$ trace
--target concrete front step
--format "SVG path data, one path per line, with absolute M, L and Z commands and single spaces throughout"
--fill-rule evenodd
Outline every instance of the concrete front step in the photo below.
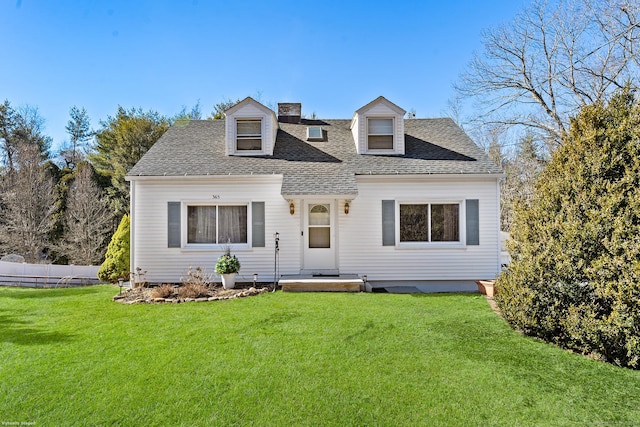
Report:
M 322 276 L 318 277 L 308 276 L 294 276 L 284 277 L 279 280 L 279 284 L 282 288 L 282 291 L 301 292 L 359 292 L 364 288 L 364 284 L 363 280 L 354 275 L 343 275 L 339 276 Z

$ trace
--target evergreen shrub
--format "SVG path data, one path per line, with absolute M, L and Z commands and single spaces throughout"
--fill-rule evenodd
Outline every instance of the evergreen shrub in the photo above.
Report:
M 512 264 L 498 278 L 496 285 L 496 300 L 504 316 L 511 325 L 525 333 L 621 366 L 640 368 L 640 107 L 632 91 L 626 88 L 613 95 L 609 102 L 586 106 L 572 121 L 566 137 L 536 181 L 533 199 L 528 203 L 519 203 L 515 209 L 510 246 Z
M 124 215 L 108 246 L 107 251 L 105 256 L 105 260 L 98 271 L 98 278 L 103 281 L 113 283 L 117 282 L 120 277 L 128 281 L 130 274 L 130 220 L 128 215 Z

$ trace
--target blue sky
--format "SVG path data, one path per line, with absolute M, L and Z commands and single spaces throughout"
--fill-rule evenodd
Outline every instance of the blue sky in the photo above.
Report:
M 208 115 L 215 104 L 225 99 L 252 96 L 271 106 L 281 102 L 302 102 L 303 114 L 327 118 L 350 118 L 355 110 L 381 95 L 407 110 L 415 109 L 418 117 L 435 117 L 444 115 L 448 100 L 454 96 L 452 85 L 476 51 L 480 50 L 482 30 L 510 21 L 525 4 L 519 0 L 401 1 L 276 1 L 145 1 L 1 0 L 0 5 L 0 38 L 3 42 L 0 63 L 0 102 L 7 98 L 15 108 L 26 104 L 37 107 L 46 121 L 45 132 L 53 138 L 55 147 L 68 138 L 64 129 L 72 105 L 87 108 L 94 129 L 99 128 L 99 121 L 115 114 L 118 105 L 151 109 L 167 115 L 175 115 L 183 106 L 189 108 L 199 101 L 204 114 Z

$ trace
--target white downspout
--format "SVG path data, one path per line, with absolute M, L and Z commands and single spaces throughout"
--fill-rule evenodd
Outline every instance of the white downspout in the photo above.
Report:
M 131 179 L 130 184 L 130 247 L 130 281 L 131 289 L 135 287 L 135 248 L 135 185 L 135 181 Z

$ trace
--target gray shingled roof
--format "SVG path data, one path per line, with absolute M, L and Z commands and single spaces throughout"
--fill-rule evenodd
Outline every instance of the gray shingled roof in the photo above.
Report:
M 129 172 L 128 176 L 181 176 L 283 174 L 282 194 L 288 195 L 357 194 L 355 175 L 438 174 L 498 174 L 502 172 L 472 140 L 449 118 L 431 119 L 405 119 L 405 156 L 383 155 L 358 155 L 350 128 L 351 120 L 304 120 L 299 124 L 280 123 L 273 156 L 257 157 L 225 156 L 225 120 L 191 121 L 187 126 L 172 126 Z M 306 128 L 310 125 L 321 125 L 326 135 L 325 141 L 314 142 L 306 140 Z

